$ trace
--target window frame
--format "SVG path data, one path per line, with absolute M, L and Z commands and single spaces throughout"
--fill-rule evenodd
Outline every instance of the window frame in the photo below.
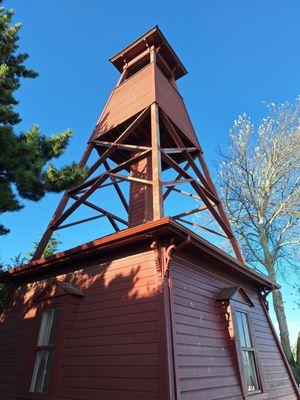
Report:
M 230 299 L 229 303 L 230 307 L 231 319 L 233 324 L 234 338 L 235 345 L 238 363 L 241 379 L 243 394 L 245 398 L 252 398 L 258 400 L 266 398 L 267 394 L 265 390 L 265 384 L 263 378 L 262 367 L 258 355 L 259 351 L 257 345 L 252 323 L 251 312 L 250 306 L 246 303 L 242 303 L 234 299 Z M 248 391 L 247 387 L 246 372 L 244 366 L 243 357 L 242 352 L 244 348 L 247 351 L 252 351 L 254 356 L 254 362 L 259 389 L 258 390 Z M 249 332 L 252 343 L 251 349 L 242 347 L 238 331 L 237 312 L 241 313 L 246 314 L 248 325 Z
M 58 337 L 59 326 L 61 322 L 61 307 L 57 306 L 55 307 L 44 308 L 41 313 L 40 319 L 40 323 L 38 335 L 35 347 L 35 355 L 34 360 L 31 377 L 29 385 L 29 392 L 34 394 L 38 393 L 39 394 L 44 394 L 48 393 L 49 389 L 53 366 L 55 351 L 56 346 Z M 37 358 L 38 353 L 44 351 L 49 351 L 52 353 L 51 356 L 52 359 L 50 365 L 50 370 L 49 374 L 50 374 L 48 386 L 46 392 L 42 392 L 32 391 L 31 388 L 32 385 L 34 372 L 36 364 Z M 59 310 L 56 329 L 54 333 L 54 339 L 52 343 L 50 344 L 40 344 L 39 346 L 39 340 L 42 326 L 43 318 L 45 314 L 48 310 Z
M 40 301 L 37 306 L 37 310 L 33 327 L 33 331 L 32 340 L 30 345 L 26 362 L 27 367 L 24 376 L 23 390 L 21 394 L 18 398 L 20 399 L 37 400 L 49 400 L 54 398 L 57 390 L 56 384 L 59 378 L 61 359 L 64 343 L 65 330 L 67 321 L 68 311 L 70 303 L 70 296 L 64 296 L 66 295 L 50 298 Z M 49 381 L 47 392 L 39 393 L 41 392 L 31 392 L 30 389 L 35 363 L 37 351 L 42 348 L 46 349 L 49 347 L 53 348 L 53 356 Z M 60 308 L 60 313 L 55 338 L 55 342 L 53 346 L 38 346 L 37 344 L 43 315 L 44 311 L 54 308 Z

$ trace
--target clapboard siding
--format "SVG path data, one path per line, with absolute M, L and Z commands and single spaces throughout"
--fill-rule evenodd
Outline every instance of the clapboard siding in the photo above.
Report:
M 196 147 L 200 146 L 187 111 L 182 98 L 180 95 L 156 64 L 150 63 L 127 80 L 120 85 L 115 87 L 111 95 L 99 121 L 98 122 L 93 135 L 94 140 L 127 120 L 155 102 L 159 105 L 159 106 L 171 119 L 175 124 L 187 137 Z
M 24 360 L 26 356 L 26 345 L 30 339 L 32 324 L 30 320 L 22 320 L 20 316 L 23 308 L 16 306 L 15 307 L 11 306 L 3 316 L 0 326 L 0 398 L 7 400 L 16 400 L 16 395 L 21 389 L 21 378 L 24 368 Z M 16 299 L 15 297 L 11 299 L 12 303 L 16 303 Z
M 158 344 L 158 318 L 156 292 L 157 288 L 157 276 L 154 261 L 153 252 L 147 252 L 114 261 L 106 268 L 105 273 L 98 281 L 96 280 L 88 291 L 76 316 L 73 327 L 65 347 L 62 367 L 63 371 L 58 398 L 86 399 L 101 398 L 123 399 L 123 393 L 127 393 L 127 398 L 145 397 L 149 399 L 156 399 L 160 390 Z
M 107 132 L 141 111 L 155 101 L 154 69 L 154 64 L 149 64 L 126 81 L 115 88 L 101 117 L 95 129 L 94 139 Z
M 80 299 L 76 307 L 69 308 L 68 319 L 64 335 L 64 344 L 60 367 L 57 399 L 80 400 L 101 398 L 112 399 L 142 399 L 154 400 L 159 398 L 161 382 L 159 346 L 157 294 L 158 288 L 158 280 L 153 251 L 141 251 L 140 253 L 123 257 L 119 256 L 114 260 L 103 263 L 92 262 L 90 266 L 79 265 L 72 272 L 56 276 L 58 280 L 71 282 L 84 293 L 85 297 Z M 23 317 L 30 300 L 47 284 L 45 279 L 15 287 L 15 294 L 10 309 L 4 317 L 0 330 L 0 374 L 0 399 L 15 400 L 17 395 L 24 391 L 24 384 L 22 380 L 24 373 L 24 365 L 35 327 L 34 322 L 35 318 L 24 319 Z M 16 336 L 14 332 L 21 332 Z
M 156 100 L 159 105 L 162 109 L 171 119 L 176 125 L 188 138 L 195 146 L 199 147 L 199 143 L 194 130 L 190 119 L 181 96 L 164 75 L 160 69 L 156 64 L 155 66 L 155 78 L 156 96 Z
M 170 277 L 171 309 L 173 321 L 175 361 L 179 395 L 181 400 L 208 399 L 213 400 L 226 398 L 230 399 L 243 398 L 238 373 L 238 365 L 236 359 L 234 345 L 230 341 L 223 315 L 216 301 L 217 296 L 223 288 L 236 285 L 241 283 L 227 277 L 223 278 L 212 273 L 204 265 L 200 266 L 195 263 L 180 257 L 174 257 L 170 267 Z M 257 292 L 249 286 L 246 290 L 254 304 L 251 315 L 259 357 L 262 368 L 265 388 L 268 393 L 269 399 L 285 399 L 296 400 L 297 398 L 285 365 Z
M 125 400 L 166 400 L 166 365 L 162 314 L 163 308 L 161 289 L 162 281 L 157 269 L 157 261 L 154 251 L 141 247 L 138 251 L 125 254 L 114 254 L 114 259 L 99 263 L 95 257 L 85 264 L 72 265 L 73 270 L 56 276 L 57 280 L 70 282 L 82 291 L 86 296 L 70 300 L 64 323 L 65 327 L 60 362 L 57 368 L 57 392 L 54 398 L 58 400 L 94 400 L 98 399 Z M 230 277 L 230 273 L 217 275 L 204 263 L 200 266 L 190 257 L 173 256 L 170 265 L 170 303 L 164 305 L 170 309 L 173 337 L 175 377 L 177 382 L 178 400 L 215 400 L 219 399 L 236 400 L 242 399 L 239 373 L 234 344 L 229 338 L 222 308 L 216 303 L 216 297 L 223 288 L 241 283 Z M 47 280 L 43 278 L 16 286 L 9 307 L 1 320 L 0 335 L 0 399 L 15 400 L 23 397 L 25 369 L 33 368 L 28 363 L 28 352 L 32 352 L 36 318 L 27 311 L 29 303 L 49 281 L 49 275 Z M 297 398 L 284 362 L 255 287 L 246 285 L 246 290 L 254 304 L 251 315 L 265 386 L 270 400 L 293 400 Z

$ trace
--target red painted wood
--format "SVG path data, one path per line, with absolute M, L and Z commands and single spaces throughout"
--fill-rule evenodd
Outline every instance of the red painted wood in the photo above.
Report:
M 187 258 L 175 257 L 170 266 L 170 272 L 172 279 L 172 287 L 173 317 L 176 332 L 174 339 L 177 351 L 176 360 L 179 366 L 179 377 L 180 399 L 222 399 L 233 395 L 243 397 L 239 377 L 239 371 L 234 354 L 233 345 L 228 333 L 223 315 L 217 305 L 216 300 L 221 288 L 233 286 L 240 284 L 234 276 L 206 269 L 206 263 L 197 261 L 191 257 Z M 246 291 L 254 305 L 253 312 L 250 310 L 258 352 L 257 356 L 262 366 L 262 378 L 265 383 L 265 392 L 269 399 L 279 399 L 284 400 L 286 395 L 295 400 L 299 398 L 296 393 L 283 360 L 273 337 L 269 322 L 265 316 L 258 292 L 252 287 L 246 284 Z M 260 336 L 262 330 L 264 336 Z M 226 391 L 230 389 L 230 394 Z
M 209 262 L 198 257 L 194 251 L 172 256 L 170 266 L 170 305 L 165 303 L 168 296 L 162 296 L 162 289 L 166 290 L 157 267 L 157 253 L 149 248 L 150 241 L 146 247 L 130 246 L 102 261 L 99 255 L 84 262 L 80 261 L 72 263 L 72 269 L 65 273 L 57 271 L 57 279 L 70 282 L 86 295 L 81 298 L 70 297 L 68 312 L 65 317 L 65 332 L 61 338 L 62 354 L 56 369 L 57 393 L 53 399 L 67 400 L 87 400 L 103 398 L 112 400 L 131 399 L 162 400 L 168 398 L 168 379 L 173 376 L 176 364 L 177 400 L 211 399 L 242 399 L 238 369 L 222 312 L 216 301 L 218 293 L 226 287 L 242 284 L 255 306 L 250 310 L 267 392 L 270 400 L 297 400 L 296 394 L 266 317 L 256 288 L 245 281 L 239 281 L 235 274 L 213 267 Z M 28 306 L 30 302 L 46 285 L 49 279 L 41 275 L 27 282 L 16 283 L 9 306 L 1 318 L 0 333 L 0 400 L 35 399 L 35 396 L 24 396 L 24 369 L 36 328 L 36 319 Z M 171 359 L 166 354 L 167 342 L 164 338 L 167 328 L 173 342 Z M 61 291 L 47 289 L 41 297 L 52 294 L 61 295 Z M 169 318 L 161 311 L 169 306 Z M 48 397 L 39 396 L 42 400 Z
M 151 185 L 144 185 L 140 183 L 135 182 L 131 182 L 130 186 L 129 205 L 129 227 L 134 227 L 153 220 L 153 194 Z M 142 160 L 135 164 L 131 168 L 131 176 L 139 178 L 148 180 L 152 181 L 151 157 L 145 158 L 147 159 Z

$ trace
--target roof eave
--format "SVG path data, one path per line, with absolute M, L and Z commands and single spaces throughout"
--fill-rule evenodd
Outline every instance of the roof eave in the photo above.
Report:
M 157 25 L 156 25 L 150 29 L 129 45 L 110 58 L 109 57 L 109 61 L 117 68 L 119 72 L 122 72 L 122 68 L 119 62 L 125 55 L 127 53 L 143 41 L 147 41 L 145 40 L 152 35 L 153 35 L 156 31 L 162 42 L 167 46 L 168 50 L 172 55 L 179 67 L 180 72 L 177 73 L 176 80 L 183 76 L 187 74 L 188 72 L 164 35 Z
M 232 271 L 242 276 L 246 277 L 251 281 L 271 290 L 281 287 L 269 278 L 244 265 L 237 260 L 210 243 L 185 227 L 166 216 L 160 220 L 151 222 L 110 235 L 68 250 L 46 258 L 41 258 L 19 267 L 14 268 L 0 274 L 0 281 L 9 281 L 44 271 L 50 267 L 52 268 L 63 263 L 85 256 L 93 255 L 100 252 L 103 253 L 117 247 L 121 248 L 132 242 L 136 243 L 148 239 L 157 235 L 164 235 L 169 233 L 173 233 L 182 238 L 190 237 L 190 245 L 194 246 L 203 252 L 213 257 L 225 265 L 231 268 Z

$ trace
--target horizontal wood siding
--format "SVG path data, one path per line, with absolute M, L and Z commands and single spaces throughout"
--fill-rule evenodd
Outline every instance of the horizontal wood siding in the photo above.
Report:
M 171 306 L 174 330 L 174 348 L 176 355 L 176 372 L 181 400 L 190 400 L 203 399 L 207 400 L 224 399 L 243 399 L 238 374 L 238 367 L 235 355 L 234 345 L 230 340 L 222 312 L 216 301 L 217 296 L 223 288 L 240 284 L 234 280 L 224 279 L 182 258 L 175 257 L 170 266 L 171 286 Z M 251 311 L 252 322 L 259 351 L 257 355 L 260 360 L 262 366 L 268 399 L 298 399 L 296 395 L 283 360 L 276 344 L 275 340 L 258 295 L 254 290 L 248 287 L 247 292 L 250 296 L 255 306 Z
M 144 68 L 119 86 L 115 88 L 99 122 L 96 127 L 94 135 L 94 139 L 122 123 L 142 110 L 153 103 L 155 99 L 154 70 L 154 64 L 150 64 Z
M 21 389 L 22 380 L 21 378 L 24 372 L 24 361 L 26 357 L 26 351 L 28 343 L 29 343 L 32 330 L 32 320 L 24 320 L 20 318 L 20 312 L 23 310 L 19 307 L 11 307 L 3 317 L 5 321 L 0 319 L 0 399 L 11 400 L 16 400 L 17 395 Z
M 86 295 L 78 301 L 78 308 L 70 308 L 66 328 L 56 399 L 80 400 L 107 399 L 140 399 L 155 400 L 160 398 L 160 363 L 158 325 L 157 276 L 153 251 L 145 251 L 136 255 L 132 255 L 102 264 L 95 264 L 64 275 L 59 275 L 57 279 L 71 282 Z M 0 399 L 15 400 L 22 390 L 22 382 L 28 349 L 34 329 L 34 318 L 28 319 L 23 318 L 26 303 L 46 284 L 44 280 L 16 288 L 16 295 L 10 310 L 0 326 Z
M 181 96 L 164 75 L 156 64 L 155 69 L 156 101 L 160 107 L 177 126 L 188 138 L 193 144 L 199 147 L 198 139 L 197 138 L 190 119 Z

